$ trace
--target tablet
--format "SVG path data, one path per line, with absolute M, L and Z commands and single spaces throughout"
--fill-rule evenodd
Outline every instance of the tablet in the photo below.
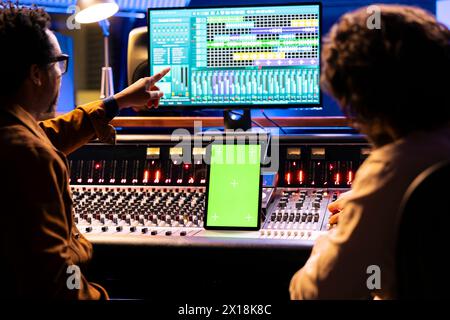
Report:
M 204 224 L 205 229 L 242 230 L 259 230 L 261 218 L 261 193 L 262 189 L 261 172 L 261 144 L 212 144 L 210 151 L 210 164 L 208 168 L 208 183 L 206 192 L 206 196 Z

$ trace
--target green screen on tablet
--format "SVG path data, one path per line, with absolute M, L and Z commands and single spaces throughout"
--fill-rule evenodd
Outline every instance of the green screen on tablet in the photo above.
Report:
M 254 144 L 237 144 L 233 145 L 212 145 L 209 172 L 209 183 L 207 193 L 207 199 L 205 223 L 205 229 L 259 229 L 260 223 L 260 197 L 261 193 L 260 174 L 260 168 L 261 146 Z

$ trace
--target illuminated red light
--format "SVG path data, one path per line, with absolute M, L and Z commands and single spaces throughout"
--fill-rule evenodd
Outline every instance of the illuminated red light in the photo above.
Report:
M 149 170 L 145 170 L 144 172 L 143 183 L 147 183 L 149 179 L 150 174 Z
M 98 164 L 95 164 L 95 169 L 97 170 L 101 168 L 101 164 L 100 163 L 96 163 Z
M 304 175 L 303 170 L 300 170 L 298 175 L 298 179 L 300 183 L 303 183 L 304 179 Z
M 154 181 L 155 183 L 159 183 L 160 179 L 160 170 L 157 170 L 155 175 L 155 179 Z
M 347 179 L 347 183 L 349 186 L 352 182 L 353 178 L 353 173 L 350 169 L 350 171 L 348 171 Z
M 291 174 L 289 171 L 286 175 L 286 181 L 289 186 L 291 183 Z
M 340 173 L 336 173 L 335 178 L 335 184 L 338 185 L 340 184 Z
M 187 164 L 185 164 L 184 168 L 187 169 L 189 169 L 189 165 Z
M 329 169 L 332 170 L 333 170 L 334 166 L 331 164 L 330 163 Z
M 180 184 L 182 183 L 182 179 L 177 179 L 177 183 Z
M 194 182 L 194 178 L 192 177 L 190 177 L 188 181 L 189 184 L 193 184 Z

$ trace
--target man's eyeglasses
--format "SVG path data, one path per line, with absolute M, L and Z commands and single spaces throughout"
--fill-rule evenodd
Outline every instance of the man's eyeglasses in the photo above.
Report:
M 64 54 L 59 55 L 59 56 L 51 58 L 48 62 L 51 63 L 57 62 L 60 70 L 61 74 L 62 75 L 66 73 L 68 69 L 69 59 L 69 55 L 65 54 Z

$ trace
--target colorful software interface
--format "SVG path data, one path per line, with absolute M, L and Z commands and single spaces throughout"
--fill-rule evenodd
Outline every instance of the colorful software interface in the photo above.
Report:
M 165 94 L 162 105 L 200 106 L 211 107 L 227 104 L 250 105 L 259 105 L 263 104 L 320 106 L 319 76 L 320 50 L 320 5 L 297 5 L 287 6 L 192 9 L 149 10 L 150 64 L 152 74 L 170 65 L 172 71 L 158 84 Z
M 207 205 L 207 226 L 212 227 L 245 228 L 254 228 L 258 226 L 260 194 L 260 159 L 261 145 L 212 145 Z

